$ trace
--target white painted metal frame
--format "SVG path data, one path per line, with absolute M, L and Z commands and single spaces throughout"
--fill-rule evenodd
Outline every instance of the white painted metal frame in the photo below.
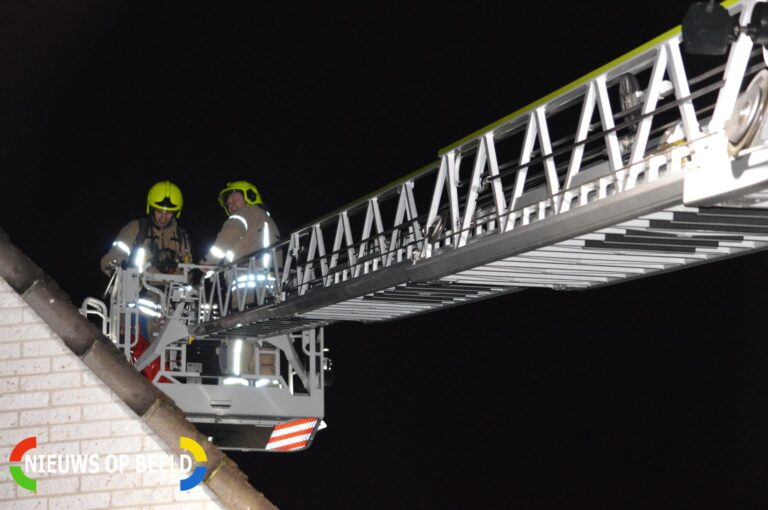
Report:
M 730 115 L 747 69 L 753 42 L 744 34 L 733 44 L 720 83 L 707 87 L 689 82 L 681 49 L 681 35 L 679 31 L 606 67 L 440 152 L 438 161 L 381 190 L 291 233 L 286 240 L 219 270 L 207 287 L 204 298 L 208 306 L 203 322 L 215 318 L 209 313 L 217 303 L 221 317 L 246 307 L 285 302 L 320 288 L 327 288 L 379 271 L 405 260 L 420 262 L 450 250 L 460 250 L 478 238 L 504 233 L 652 183 L 664 172 L 679 170 L 698 142 L 722 134 L 724 122 Z M 642 102 L 635 120 L 627 120 L 626 113 L 618 111 L 618 79 L 626 73 L 649 76 L 642 85 Z M 680 123 L 685 139 L 661 147 L 658 123 Z M 568 143 L 551 140 L 551 132 L 576 110 L 580 111 Z M 712 97 L 713 113 L 697 114 L 693 105 L 696 97 Z M 731 13 L 741 12 L 741 24 L 747 23 L 753 2 L 749 0 L 730 7 Z M 516 159 L 499 160 L 500 147 L 518 140 Z M 258 275 L 253 287 L 238 288 L 232 284 L 240 273 Z M 415 188 L 431 190 L 429 203 L 416 203 Z M 256 262 L 269 251 L 272 265 L 264 269 Z M 351 217 L 362 217 L 362 231 L 353 232 Z M 393 204 L 395 213 L 388 219 L 382 212 L 382 204 Z M 472 162 L 466 173 L 461 165 L 465 160 Z M 333 240 L 330 252 L 326 248 L 328 238 Z M 438 225 L 444 225 L 444 232 L 436 232 Z
M 167 394 L 186 412 L 199 416 L 214 416 L 224 423 L 230 414 L 236 415 L 238 420 L 259 420 L 267 417 L 322 417 L 324 382 L 324 339 L 322 327 L 258 339 L 241 336 L 242 341 L 265 343 L 270 351 L 275 351 L 274 373 L 262 374 L 258 361 L 251 373 L 237 373 L 238 384 L 230 385 L 227 380 L 233 375 L 190 370 L 187 364 L 189 343 L 188 328 L 211 316 L 211 307 L 187 281 L 191 270 L 203 267 L 182 263 L 177 274 L 153 274 L 151 283 L 135 268 L 117 269 L 108 289 L 110 293 L 109 307 L 96 298 L 86 298 L 81 308 L 82 315 L 96 315 L 102 319 L 102 330 L 111 333 L 110 338 L 130 363 L 140 370 L 143 356 L 134 362 L 132 350 L 138 343 L 142 296 L 149 292 L 157 294 L 153 301 L 158 304 L 151 311 L 157 315 L 152 318 L 161 329 L 158 338 L 146 338 L 151 344 L 146 353 L 157 347 L 145 366 L 159 356 L 159 368 L 152 381 Z M 274 287 L 274 279 L 251 287 L 246 284 L 255 280 L 243 279 L 246 285 L 232 289 L 232 282 L 237 283 L 237 277 L 268 275 L 268 270 L 250 263 L 245 266 L 230 266 L 223 274 L 202 288 L 217 287 L 211 294 L 224 294 L 224 289 L 230 289 L 226 296 L 240 303 L 251 297 L 263 302 L 270 288 Z M 179 324 L 183 333 L 168 342 L 163 341 L 163 330 L 173 324 Z M 213 401 L 228 402 L 228 408 L 217 408 Z M 272 384 L 262 386 L 258 383 L 268 379 Z

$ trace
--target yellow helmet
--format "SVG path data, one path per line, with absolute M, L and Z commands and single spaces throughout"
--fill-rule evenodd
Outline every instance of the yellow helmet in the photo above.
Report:
M 243 195 L 245 202 L 249 205 L 260 205 L 263 203 L 258 189 L 252 184 L 246 181 L 237 181 L 227 183 L 225 188 L 219 193 L 218 201 L 228 215 L 230 214 L 226 202 L 226 200 L 229 194 L 234 191 L 240 191 Z
M 150 208 L 166 211 L 176 212 L 176 217 L 179 218 L 183 203 L 183 198 L 182 193 L 178 186 L 168 180 L 155 183 L 150 189 L 147 196 L 147 204 L 146 213 L 150 214 Z

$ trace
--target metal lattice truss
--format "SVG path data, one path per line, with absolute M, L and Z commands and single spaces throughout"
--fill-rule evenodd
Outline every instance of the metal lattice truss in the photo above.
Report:
M 440 151 L 437 161 L 341 209 L 291 233 L 286 240 L 269 248 L 271 264 L 261 267 L 265 250 L 224 269 L 209 282 L 209 307 L 219 304 L 221 317 L 210 316 L 195 329 L 198 335 L 213 335 L 248 327 L 279 331 L 316 321 L 392 319 L 531 287 L 581 289 L 647 275 L 763 248 L 768 240 L 768 216 L 759 207 L 768 205 L 760 190 L 767 188 L 766 149 L 760 145 L 734 152 L 724 131 L 740 92 L 765 63 L 749 37 L 742 32 L 724 58 L 686 62 L 679 27 L 563 88 Z M 747 25 L 753 2 L 730 2 L 729 11 Z

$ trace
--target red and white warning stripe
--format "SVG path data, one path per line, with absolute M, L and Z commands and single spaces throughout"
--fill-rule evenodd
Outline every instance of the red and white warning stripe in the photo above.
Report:
M 289 451 L 300 449 L 306 447 L 317 423 L 317 419 L 313 418 L 303 418 L 283 423 L 279 425 L 275 426 L 265 450 Z

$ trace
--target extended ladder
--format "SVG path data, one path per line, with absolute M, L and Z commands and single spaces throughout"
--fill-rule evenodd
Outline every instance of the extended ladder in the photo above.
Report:
M 569 290 L 587 289 L 684 268 L 766 248 L 768 244 L 768 73 L 762 52 L 743 29 L 725 57 L 691 61 L 683 51 L 679 27 L 532 104 L 440 150 L 438 160 L 361 199 L 292 232 L 285 240 L 224 267 L 216 268 L 196 289 L 187 285 L 185 272 L 179 282 L 165 281 L 159 311 L 165 325 L 148 352 L 135 362 L 140 370 L 160 354 L 162 363 L 155 382 L 224 448 L 275 449 L 286 430 L 303 432 L 300 449 L 309 445 L 323 417 L 324 353 L 321 327 L 336 321 L 382 321 L 426 312 L 535 287 Z M 140 294 L 149 285 L 131 269 L 120 273 L 109 312 L 96 301 L 84 304 L 84 312 L 103 316 L 113 339 L 131 358 L 131 326 Z M 192 338 L 222 360 L 239 351 L 237 363 L 219 363 L 212 371 L 192 356 L 186 342 Z M 742 27 L 749 23 L 755 1 L 724 3 Z M 263 364 L 265 353 L 280 361 Z
M 284 241 L 269 248 L 272 261 L 285 260 L 283 267 L 274 265 L 258 278 L 275 278 L 274 285 L 233 288 L 242 297 L 251 296 L 256 306 L 230 308 L 222 304 L 220 287 L 208 295 L 212 307 L 218 301 L 228 312 L 217 318 L 207 317 L 193 330 L 197 336 L 250 334 L 256 337 L 314 327 L 339 320 L 374 321 L 393 319 L 533 287 L 546 287 L 560 290 L 583 289 L 656 274 L 764 248 L 768 236 L 768 150 L 763 144 L 767 81 L 762 53 L 743 32 L 724 58 L 711 57 L 709 67 L 687 65 L 678 27 L 573 83 L 439 151 L 439 160 L 357 201 L 292 232 Z M 262 252 L 221 270 L 227 281 L 253 273 Z M 753 2 L 728 2 L 730 13 L 747 25 Z M 753 87 L 739 99 L 739 93 L 754 78 Z M 746 104 L 751 110 L 739 117 Z

